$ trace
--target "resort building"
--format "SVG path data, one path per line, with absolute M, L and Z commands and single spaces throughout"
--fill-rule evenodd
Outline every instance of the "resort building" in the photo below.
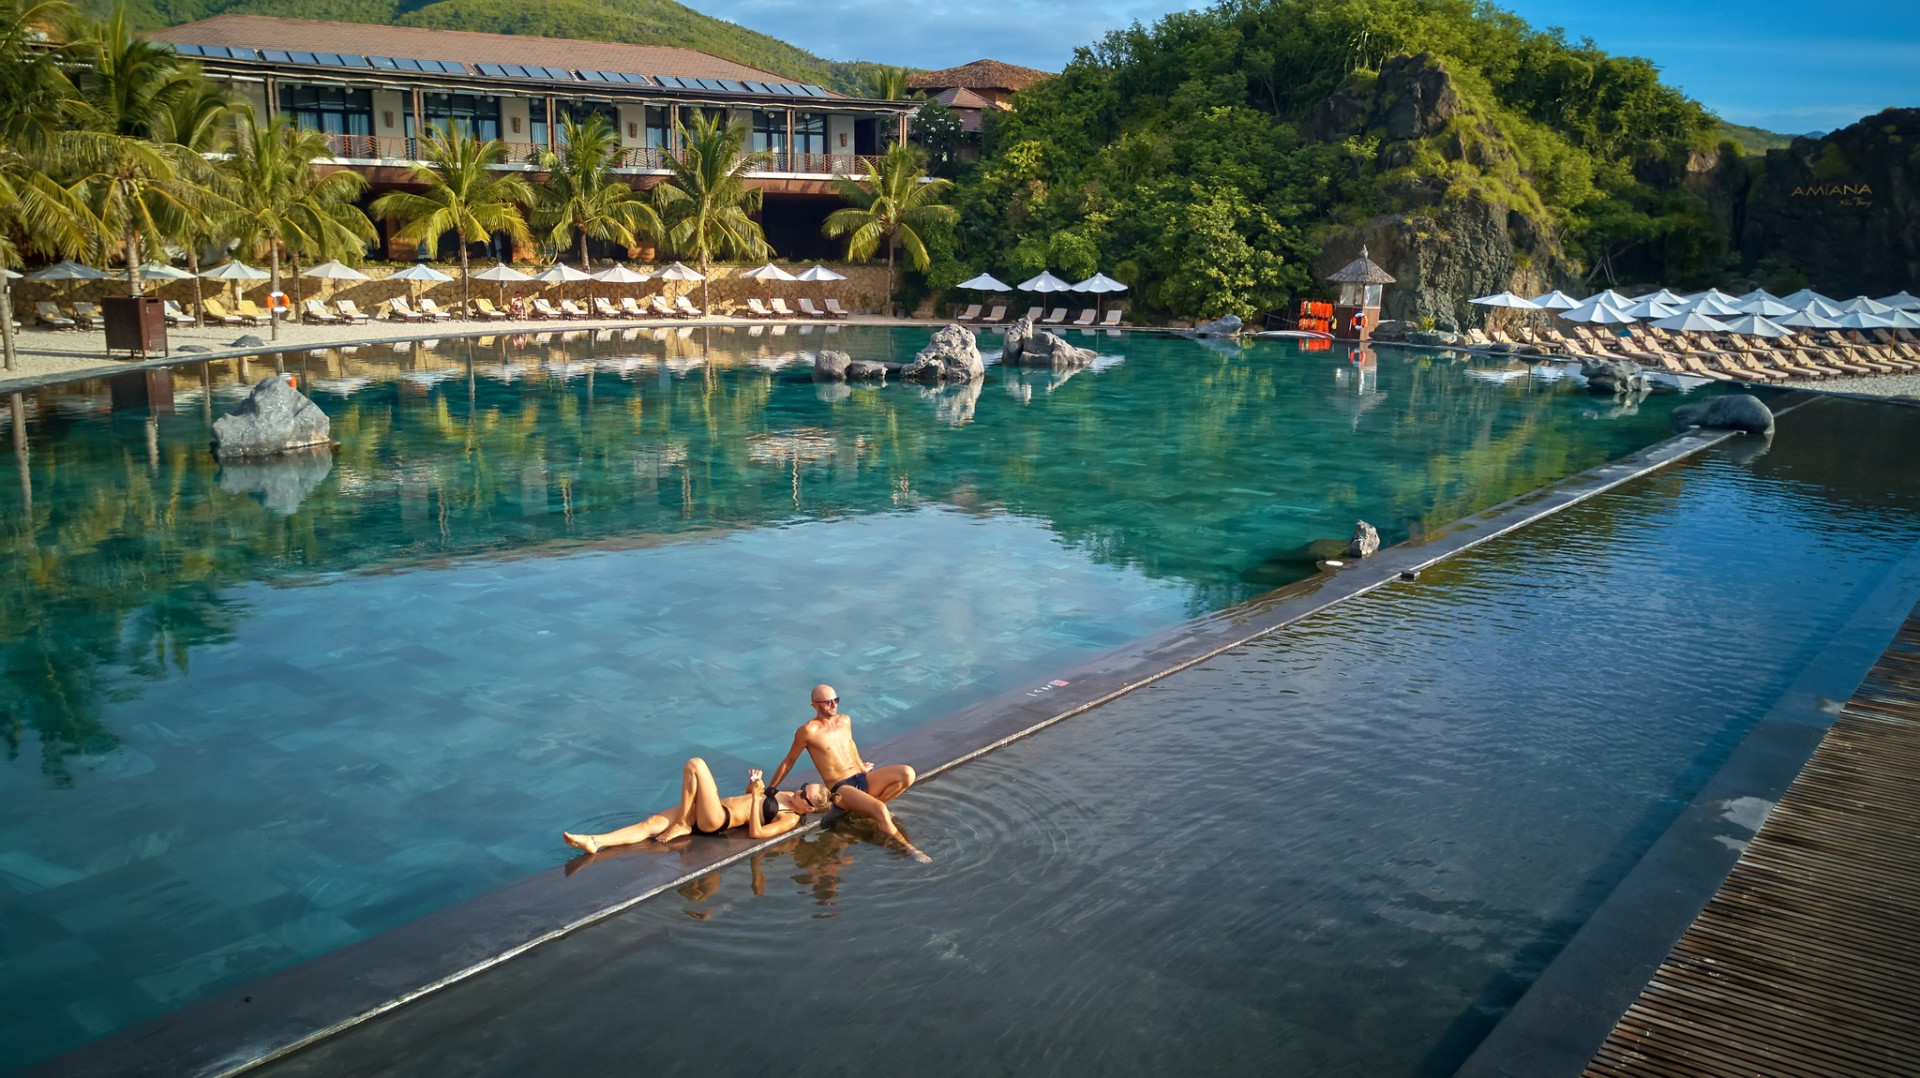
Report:
M 908 87 L 952 109 L 959 115 L 966 138 L 959 156 L 964 163 L 979 160 L 980 142 L 987 116 L 997 111 L 1013 111 L 1012 98 L 1016 92 L 1055 76 L 1049 72 L 1013 65 L 990 59 L 981 59 L 967 64 L 938 71 L 922 72 L 908 77 Z
M 855 99 L 691 49 L 243 15 L 224 15 L 150 32 L 147 36 L 197 60 L 209 76 L 226 81 L 262 115 L 282 114 L 329 137 L 337 153 L 327 166 L 357 170 L 371 181 L 367 202 L 387 191 L 413 187 L 409 165 L 419 157 L 418 137 L 434 123 L 461 122 L 480 138 L 499 138 L 509 147 L 506 168 L 532 171 L 539 152 L 558 147 L 564 117 L 579 120 L 596 113 L 609 119 L 625 152 L 617 173 L 641 188 L 666 175 L 665 159 L 679 151 L 677 129 L 696 113 L 720 116 L 751 128 L 750 148 L 773 155 L 774 166 L 749 181 L 764 192 L 763 227 L 777 254 L 791 258 L 825 257 L 837 252 L 819 233 L 826 215 L 844 203 L 829 186 L 835 174 L 859 174 L 861 161 L 906 138 L 914 103 Z M 407 258 L 416 252 L 388 246 L 387 257 Z M 377 221 L 385 238 L 395 229 Z M 495 254 L 511 254 L 497 242 Z

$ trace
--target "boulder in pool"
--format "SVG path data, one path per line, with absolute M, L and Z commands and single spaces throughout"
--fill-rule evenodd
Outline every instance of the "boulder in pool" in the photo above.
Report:
M 816 382 L 843 382 L 847 380 L 849 368 L 852 362 L 851 357 L 842 351 L 822 350 L 814 355 L 812 366 L 812 379 Z
M 957 324 L 951 324 L 937 331 L 928 345 L 899 373 L 902 380 L 927 384 L 964 383 L 984 378 L 984 365 L 973 332 Z
M 1700 403 L 1680 406 L 1672 411 L 1670 421 L 1673 429 L 1678 432 L 1694 427 L 1737 430 L 1769 436 L 1775 428 L 1774 415 L 1764 403 L 1750 394 L 1731 394 L 1714 397 Z
M 330 444 L 330 423 L 327 415 L 295 387 L 293 379 L 286 374 L 274 374 L 260 381 L 232 413 L 214 421 L 213 444 L 216 456 L 222 460 L 267 457 L 293 450 Z
M 888 373 L 888 364 L 882 362 L 869 360 L 853 360 L 848 364 L 845 374 L 847 380 L 854 381 L 884 380 Z
M 1640 364 L 1626 360 L 1598 359 L 1584 359 L 1581 365 L 1581 374 L 1586 380 L 1590 392 L 1600 395 L 1618 395 L 1636 392 L 1646 381 Z
M 1050 331 L 1032 331 L 1029 326 L 1026 334 L 1016 333 L 1017 328 L 1009 330 L 1001 362 L 1003 366 L 1058 370 L 1077 370 L 1091 365 L 1097 355 L 1092 350 L 1076 347 Z
M 1236 338 L 1244 332 L 1244 323 L 1237 315 L 1227 314 L 1215 320 L 1194 327 L 1190 330 L 1181 331 L 1181 335 L 1196 338 Z
M 1377 552 L 1380 546 L 1380 540 L 1376 528 L 1363 520 L 1356 522 L 1353 535 L 1344 552 L 1345 557 L 1352 559 L 1366 558 Z

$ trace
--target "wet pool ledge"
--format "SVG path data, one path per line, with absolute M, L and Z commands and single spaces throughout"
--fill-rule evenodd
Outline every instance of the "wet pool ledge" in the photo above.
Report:
M 585 857 L 115 1034 L 22 1072 L 48 1076 L 216 1076 L 237 1074 L 359 1024 L 783 841 L 740 837 L 703 840 L 682 853 Z M 874 759 L 909 763 L 929 777 L 1328 608 L 1740 435 L 1694 430 L 1460 520 L 1336 572 L 1324 573 L 1130 644 L 938 719 L 867 750 Z M 1778 413 L 1814 398 L 1799 392 L 1773 400 Z

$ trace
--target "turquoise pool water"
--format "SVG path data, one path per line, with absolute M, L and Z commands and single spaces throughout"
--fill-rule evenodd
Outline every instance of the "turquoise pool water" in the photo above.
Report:
M 832 680 L 870 742 L 1133 638 L 1305 575 L 1310 545 L 1371 519 L 1389 542 L 1664 437 L 1671 395 L 1619 410 L 1543 373 L 1389 352 L 1364 365 L 1275 343 L 1228 351 L 1154 337 L 1095 337 L 1101 364 L 1070 379 L 995 370 L 976 388 L 819 387 L 794 376 L 797 349 L 825 344 L 865 357 L 909 356 L 926 331 L 845 331 L 808 337 L 721 331 L 465 341 L 284 357 L 333 418 L 338 450 L 318 463 L 221 470 L 205 452 L 209 421 L 270 367 L 186 364 L 164 385 L 145 377 L 47 390 L 23 399 L 16 481 L 0 485 L 0 649 L 7 752 L 0 788 L 0 1058 L 23 1063 L 458 901 L 564 857 L 555 832 L 621 823 L 670 799 L 681 759 L 698 751 L 724 775 L 776 761 L 815 681 Z
M 904 826 L 935 863 L 916 866 L 855 824 L 777 847 L 268 1067 L 269 1078 L 340 1074 L 421 1076 L 620 1073 L 638 1059 L 655 1075 L 750 1074 L 792 1059 L 818 1074 L 858 1074 L 887 1059 L 920 1074 L 1450 1076 L 1787 689 L 1844 699 L 1920 595 L 1920 410 L 1826 400 L 1785 415 L 1771 451 L 1755 460 L 1745 439 L 1629 484 L 1055 726 L 931 779 L 895 803 Z

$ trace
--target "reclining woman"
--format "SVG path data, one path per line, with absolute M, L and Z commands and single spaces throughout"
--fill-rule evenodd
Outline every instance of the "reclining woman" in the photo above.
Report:
M 737 827 L 745 827 L 750 838 L 770 838 L 796 828 L 806 814 L 825 812 L 832 804 L 831 796 L 824 784 L 809 783 L 796 792 L 767 791 L 760 770 L 750 770 L 747 791 L 740 796 L 720 797 L 715 779 L 703 758 L 689 758 L 683 769 L 682 795 L 680 805 L 627 827 L 599 835 L 579 835 L 563 832 L 564 841 L 591 854 L 603 848 L 652 840 L 667 842 L 691 833 L 720 834 Z

